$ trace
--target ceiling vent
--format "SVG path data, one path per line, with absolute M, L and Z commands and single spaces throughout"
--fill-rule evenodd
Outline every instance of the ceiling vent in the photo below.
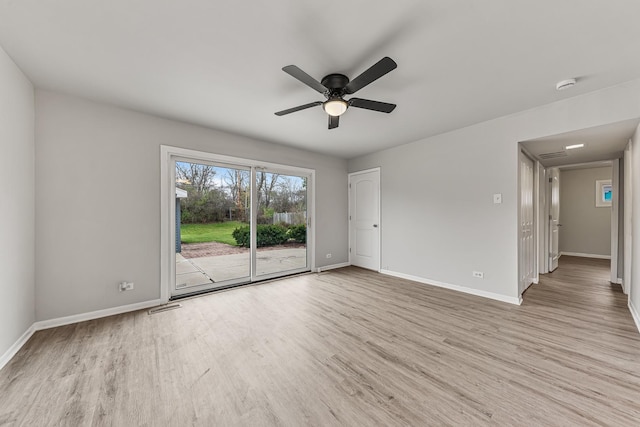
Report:
M 549 159 L 559 158 L 566 157 L 569 155 L 564 150 L 562 151 L 552 152 L 540 154 L 539 157 L 544 160 Z

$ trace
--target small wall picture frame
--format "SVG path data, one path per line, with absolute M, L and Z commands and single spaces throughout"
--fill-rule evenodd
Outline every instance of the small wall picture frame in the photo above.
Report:
M 610 179 L 606 180 L 596 180 L 596 192 L 595 197 L 596 203 L 596 207 L 612 207 L 612 184 Z

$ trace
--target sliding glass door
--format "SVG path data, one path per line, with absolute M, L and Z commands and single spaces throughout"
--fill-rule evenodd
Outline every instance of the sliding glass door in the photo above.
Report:
M 307 177 L 288 173 L 284 171 L 268 170 L 256 170 L 256 238 L 255 275 L 259 277 L 263 276 L 271 277 L 292 271 L 308 269 L 307 250 Z
M 250 198 L 251 188 L 250 184 L 251 170 L 240 166 L 225 165 L 185 159 L 175 159 L 175 211 L 176 225 L 175 288 L 173 294 L 176 295 L 208 290 L 248 281 L 251 276 L 251 255 L 248 248 L 238 245 L 234 237 L 239 229 L 249 235 L 251 226 Z
M 173 229 L 173 270 L 169 296 L 175 297 L 228 287 L 310 270 L 311 266 L 308 249 L 310 216 L 308 212 L 312 174 L 296 168 L 255 166 L 250 164 L 234 163 L 225 163 L 211 159 L 175 155 L 170 158 Z

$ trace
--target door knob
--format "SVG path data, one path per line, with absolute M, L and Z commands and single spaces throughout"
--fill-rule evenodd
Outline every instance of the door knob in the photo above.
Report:
M 376 228 L 378 227 L 378 224 L 373 224 L 373 227 Z

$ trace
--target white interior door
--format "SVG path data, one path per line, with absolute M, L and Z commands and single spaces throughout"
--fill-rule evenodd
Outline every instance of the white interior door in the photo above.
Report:
M 534 205 L 533 201 L 534 189 L 534 166 L 533 161 L 521 152 L 520 155 L 520 186 L 520 217 L 521 221 L 520 228 L 520 293 L 524 292 L 533 281 L 534 273 L 535 250 L 534 229 Z
M 538 252 L 538 274 L 545 274 L 549 272 L 549 258 L 548 254 L 549 250 L 549 229 L 548 231 L 549 224 L 548 220 L 549 216 L 547 192 L 548 194 L 548 177 L 547 170 L 537 161 L 538 174 L 537 179 L 537 195 L 536 199 L 537 205 L 537 215 L 536 219 L 537 223 L 537 233 L 536 233 Z
M 549 240 L 549 271 L 552 272 L 558 267 L 558 260 L 560 256 L 559 249 L 559 228 L 562 224 L 559 224 L 560 204 L 560 178 L 559 169 L 553 167 L 549 172 L 550 199 L 549 230 L 550 235 Z
M 379 209 L 380 173 L 379 169 L 359 173 L 349 174 L 349 191 L 350 207 L 349 211 L 350 237 L 350 264 L 376 271 L 380 271 L 380 214 Z

